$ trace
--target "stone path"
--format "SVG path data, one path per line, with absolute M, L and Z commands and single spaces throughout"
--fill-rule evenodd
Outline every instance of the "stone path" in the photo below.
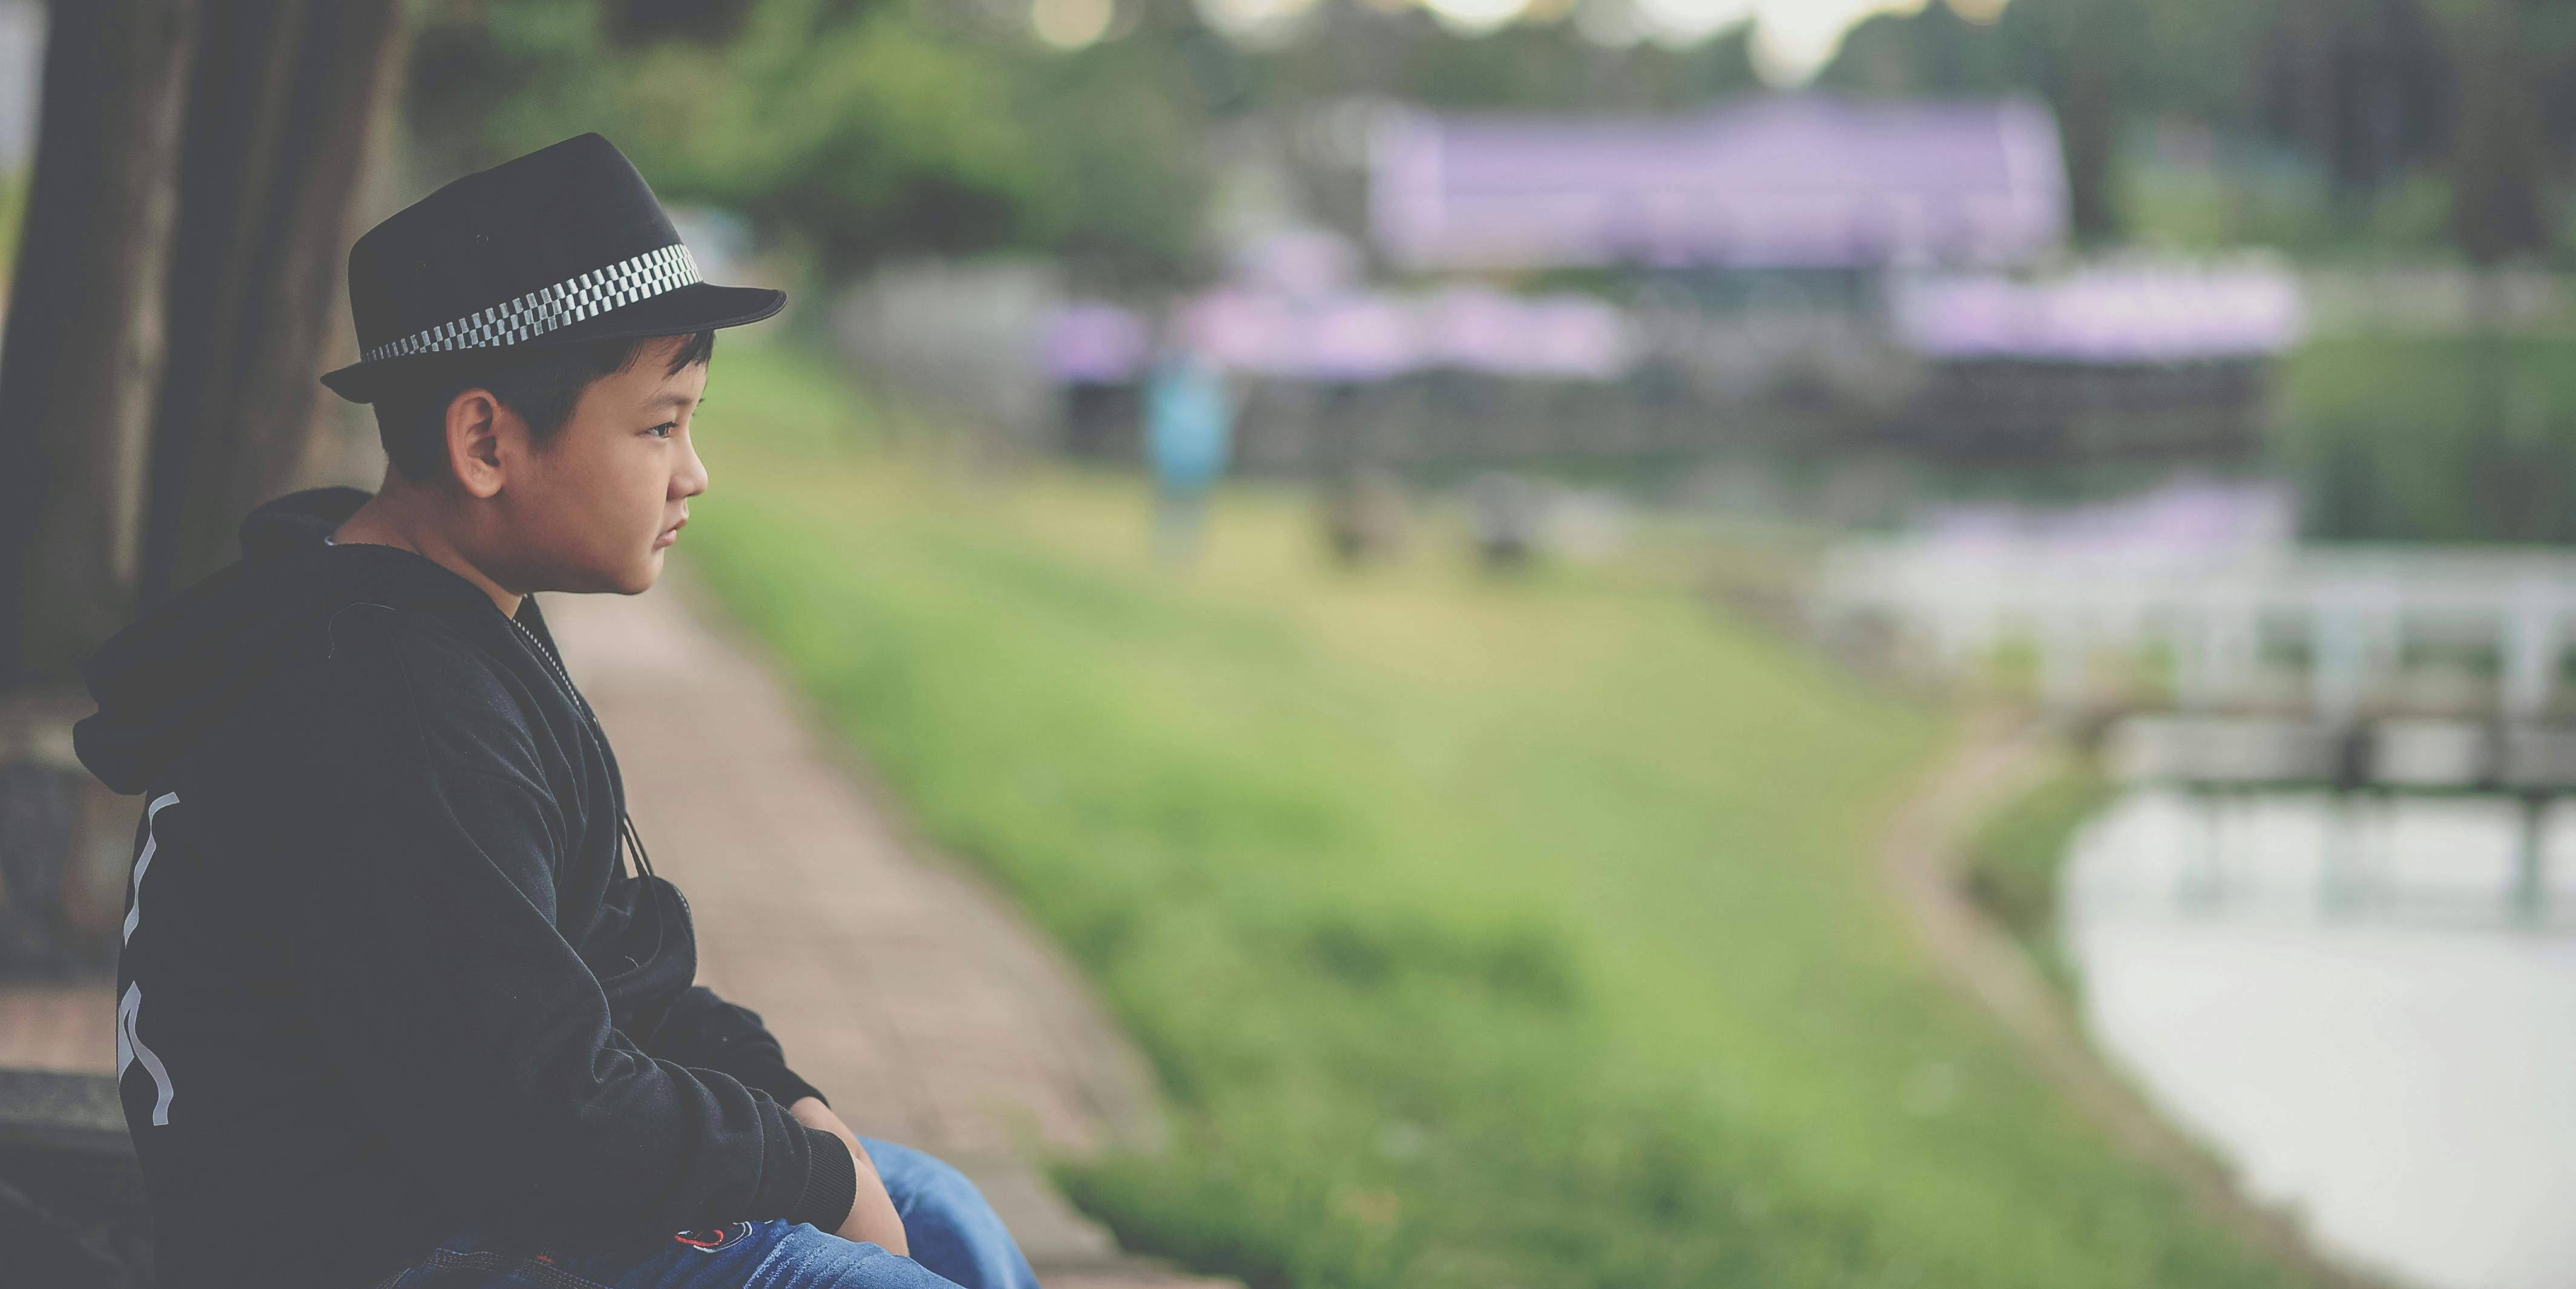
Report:
M 62 1071 L 106 1073 L 113 1071 L 115 1001 L 111 983 L 15 983 L 0 986 L 0 1066 Z
M 972 875 L 932 857 L 896 830 L 855 760 L 805 716 L 801 705 L 676 563 L 662 585 L 642 597 L 548 595 L 541 600 L 573 674 L 617 750 L 632 815 L 657 869 L 689 894 L 706 985 L 762 1013 L 799 1073 L 818 1085 L 858 1132 L 921 1147 L 959 1164 L 998 1206 L 1051 1286 L 1086 1289 L 1158 1283 L 1125 1266 L 1106 1232 L 1074 1213 L 1029 1162 L 1029 1151 L 1081 1151 L 1155 1135 L 1150 1074 L 1052 947 Z
M 1033 1157 L 1156 1138 L 1150 1074 L 1063 960 L 1011 908 L 972 876 L 901 835 L 857 764 L 818 725 L 676 564 L 662 586 L 642 597 L 550 595 L 541 600 L 573 673 L 617 749 L 633 816 L 657 869 L 689 893 L 699 940 L 702 982 L 762 1013 L 799 1072 L 820 1087 L 857 1131 L 933 1151 L 965 1169 L 1002 1211 L 1050 1289 L 1173 1289 L 1222 1283 L 1190 1279 L 1123 1256 L 1104 1230 L 1075 1213 L 1033 1164 Z M 0 988 L 0 1063 L 105 1070 L 111 1059 L 110 1000 L 105 986 Z

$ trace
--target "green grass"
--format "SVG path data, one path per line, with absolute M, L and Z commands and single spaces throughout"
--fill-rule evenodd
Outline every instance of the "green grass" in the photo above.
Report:
M 13 275 L 24 223 L 30 176 L 24 171 L 14 172 L 0 172 L 0 293 L 5 293 Z
M 2117 795 L 2114 785 L 2090 763 L 2069 758 L 1978 826 L 1965 846 L 1965 879 L 1970 896 L 2015 938 L 2056 984 L 2072 990 L 2075 981 L 2070 961 L 2059 938 L 2058 908 L 2061 873 L 2071 845 L 2085 823 L 2101 813 Z
M 859 401 L 792 354 L 724 356 L 698 436 L 715 481 L 689 532 L 690 557 L 875 764 L 933 839 L 988 868 L 1078 961 L 1151 1058 L 1174 1111 L 1170 1148 L 1067 1167 L 1071 1191 L 1130 1245 L 1265 1286 L 2027 1286 L 2275 1286 L 2290 1278 L 2189 1212 L 2177 1186 L 2124 1160 L 2040 1080 L 1972 1006 L 1945 993 L 1871 876 L 1872 832 L 1940 746 L 1942 715 L 1871 691 L 1689 595 L 1688 561 L 1654 550 L 1609 567 L 1487 579 L 1434 530 L 1408 562 L 1355 575 L 1333 570 L 1302 500 L 1253 490 L 1220 496 L 1202 563 L 1184 576 L 1148 560 L 1145 499 L 1130 482 L 1044 471 L 975 482 L 849 445 L 872 437 Z

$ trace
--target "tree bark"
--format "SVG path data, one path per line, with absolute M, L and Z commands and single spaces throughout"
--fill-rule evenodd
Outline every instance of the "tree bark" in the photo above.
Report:
M 380 86 L 390 73 L 402 8 L 393 0 L 205 0 L 208 20 L 197 52 L 169 301 L 175 327 L 155 418 L 139 598 L 146 605 L 187 586 L 237 555 L 235 529 L 250 508 L 295 484 L 321 389 L 316 379 L 334 317 Z
M 363 158 L 401 17 L 398 0 L 80 0 L 52 5 L 39 153 L 0 365 L 0 615 L 0 809 L 17 825 L 0 848 L 0 964 L 73 971 L 109 960 L 133 816 L 76 766 L 27 751 L 68 746 L 82 661 L 140 608 L 210 571 L 232 553 L 234 524 L 305 458 L 318 371 L 334 312 Z
M 2147 35 L 2133 0 L 2072 0 L 2042 9 L 2030 20 L 2043 52 L 2042 89 L 2058 119 L 2067 177 L 2070 221 L 2080 242 L 2104 242 L 2117 232 L 2116 182 L 2122 133 L 2128 124 L 2132 73 Z
M 141 567 L 142 504 L 155 394 L 163 364 L 165 275 L 176 208 L 177 161 L 198 0 L 85 0 L 51 6 L 38 151 L 0 358 L 0 452 L 11 464 L 0 476 L 0 689 L 63 688 L 77 683 L 81 661 L 131 612 Z
M 2544 192 L 2546 164 L 2539 113 L 2539 88 L 2532 73 L 2521 6 L 2511 0 L 2496 0 L 2460 21 L 2458 43 L 2462 65 L 2453 117 L 2454 234 L 2462 250 L 2478 265 L 2490 265 L 2519 256 L 2545 254 L 2553 241 Z

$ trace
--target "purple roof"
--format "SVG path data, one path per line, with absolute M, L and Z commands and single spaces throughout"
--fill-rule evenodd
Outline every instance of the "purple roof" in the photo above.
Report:
M 2005 265 L 2026 262 L 2061 245 L 2066 231 L 2065 179 L 2054 118 L 2033 102 L 1871 104 L 1798 93 L 1746 97 L 1694 116 L 1666 118 L 1388 115 L 1372 139 L 1371 217 L 1375 239 L 1389 256 L 1411 267 L 1476 269 L 1618 264 L 1839 267 L 1910 263 Z
M 2014 546 L 2058 550 L 2122 551 L 2137 554 L 2186 555 L 2284 546 L 2295 536 L 2295 504 L 2278 484 L 2184 480 L 2172 481 L 2148 493 L 2126 499 L 2062 508 L 2047 508 L 1995 503 L 1964 503 L 1937 508 L 1926 517 L 1920 534 L 1931 547 L 1957 553 Z
M 1481 288 L 1455 287 L 1420 297 L 1360 291 L 1306 298 L 1221 288 L 1186 304 L 1179 316 L 1184 342 L 1231 371 L 1302 380 L 1366 382 L 1433 367 L 1530 376 L 1598 380 L 1621 376 L 1633 360 L 1633 342 L 1623 315 L 1610 305 L 1583 296 L 1516 297 Z
M 1043 367 L 1055 381 L 1070 383 L 1118 383 L 1133 378 L 1151 356 L 1152 337 L 1142 316 L 1114 305 L 1093 301 L 1075 301 L 1057 307 L 1045 320 L 1041 342 Z
M 1454 287 L 1420 296 L 1354 290 L 1317 295 L 1295 295 L 1225 286 L 1176 305 L 1173 330 L 1176 341 L 1233 373 L 1322 382 L 1370 382 L 1425 369 L 1443 368 L 1556 379 L 1607 380 L 1623 375 L 1635 360 L 1635 339 L 1623 313 L 1602 301 L 1582 296 L 1517 297 L 1478 287 Z M 1152 328 L 1138 315 L 1105 303 L 1079 302 L 1061 307 L 1047 322 L 1042 358 L 1050 378 L 1066 383 L 1112 383 L 1136 378 L 1150 357 Z
M 1231 372 L 1297 380 L 1363 383 L 1434 368 L 1565 379 L 1616 380 L 1633 368 L 1641 343 L 1637 323 L 1616 306 L 1585 295 L 1516 296 L 1477 286 L 1456 285 L 1423 294 L 1347 289 L 1308 294 L 1227 285 L 1175 304 L 1168 336 Z M 2022 280 L 1991 273 L 1899 274 L 1888 292 L 1893 339 L 1933 360 L 2019 359 L 2087 364 L 2158 364 L 2278 355 L 2297 344 L 2305 331 L 2305 312 L 2296 281 L 2282 270 L 2257 263 L 2217 267 L 2132 265 L 2088 268 L 2055 278 Z M 1044 329 L 1044 368 L 1060 383 L 1115 383 L 1134 379 L 1151 357 L 1158 328 L 1140 314 L 1109 304 L 1081 300 L 1058 307 Z
M 2287 273 L 2265 266 L 2231 268 L 2115 267 L 2089 269 L 2055 279 L 2027 283 L 1995 275 L 1939 276 L 1901 280 L 1891 293 L 1892 322 L 1900 339 L 1916 352 L 1938 359 L 2012 358 L 2087 363 L 2166 364 L 2197 360 L 2271 356 L 2293 347 L 2304 334 L 2305 312 L 2297 284 Z

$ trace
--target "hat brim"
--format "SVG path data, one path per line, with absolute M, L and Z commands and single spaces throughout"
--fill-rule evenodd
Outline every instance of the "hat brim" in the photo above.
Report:
M 760 322 L 778 313 L 787 302 L 784 290 L 693 283 L 508 347 L 513 352 L 594 340 L 633 339 L 687 334 Z M 495 349 L 469 349 L 416 354 L 353 364 L 321 375 L 321 383 L 350 402 L 371 403 L 388 390 L 402 375 L 465 355 L 503 352 Z

